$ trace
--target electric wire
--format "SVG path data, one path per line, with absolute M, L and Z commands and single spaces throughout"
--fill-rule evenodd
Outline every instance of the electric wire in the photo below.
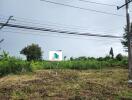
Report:
M 59 27 L 61 29 L 68 29 L 66 28 L 73 30 L 89 31 L 96 31 L 92 29 L 90 29 L 87 27 L 83 27 L 75 25 L 71 26 L 63 24 L 52 22 L 46 21 L 46 22 L 42 24 L 43 23 L 38 22 L 38 20 L 24 19 L 26 18 L 13 17 L 15 18 L 11 21 L 16 23 L 17 24 L 23 24 L 24 21 L 24 24 L 27 23 L 33 26 L 37 25 L 36 24 L 41 26 L 39 27 L 43 26 L 46 26 L 47 28 L 52 27 L 58 28 Z M 121 27 L 115 29 L 110 29 L 111 31 L 105 30 L 103 30 L 103 32 L 99 32 L 98 30 L 98 33 L 104 33 L 104 32 L 111 33 L 111 32 L 112 30 L 116 30 L 120 28 Z M 6 18 L 1 18 L 6 20 L 8 19 Z M 21 22 L 23 23 L 18 23 L 15 22 Z M 93 28 L 96 29 L 96 28 L 97 27 Z
M 44 31 L 58 33 L 65 34 L 74 35 L 83 36 L 87 36 L 100 37 L 113 38 L 122 38 L 122 36 L 118 36 L 108 35 L 94 34 L 90 33 L 82 33 L 76 32 L 72 32 L 65 30 L 60 30 L 48 28 L 32 27 L 30 26 L 26 26 L 11 24 L 7 24 L 5 25 L 4 23 L 0 23 L 0 25 L 2 25 L 10 27 L 18 28 L 23 29 L 27 29 L 40 31 Z
M 70 30 L 69 32 L 67 30 L 68 34 L 71 33 L 69 34 L 75 33 L 73 32 L 70 33 Z M 90 33 L 90 36 L 96 36 L 96 34 L 92 35 Z M 80 35 L 88 35 L 86 34 L 77 34 Z M 100 37 L 101 34 L 97 35 Z M 109 35 L 106 35 L 106 37 L 109 36 Z M 45 27 L 48 28 L 49 30 L 49 27 Z M 121 38 L 120 36 L 119 38 Z M 16 21 L 16 20 L 15 19 L 15 21 Z M 51 31 L 51 30 L 50 29 L 50 31 Z M 57 31 L 56 30 L 56 32 L 57 32 Z M 62 31 L 62 33 L 63 33 L 63 32 Z M 110 36 L 111 36 L 112 35 L 110 35 Z M 102 37 L 102 36 L 101 35 L 101 37 Z M 104 37 L 104 36 L 103 35 L 103 37 Z M 115 37 L 114 36 L 114 38 L 115 38 Z M 118 38 L 118 37 L 117 36 L 117 38 Z
M 93 1 L 85 0 L 78 0 L 80 1 L 88 3 L 91 3 L 101 5 L 114 7 L 117 7 L 117 5 L 104 3 L 97 2 Z
M 79 29 L 79 28 L 71 28 L 71 27 L 66 27 L 64 26 L 62 27 L 62 26 L 61 27 L 57 25 L 49 25 L 49 24 L 43 24 L 43 26 L 42 26 L 42 23 L 41 26 L 39 26 L 39 27 L 45 27 L 45 28 L 57 28 L 57 29 L 61 29 L 61 30 L 76 31 L 78 30 L 78 32 L 96 31 L 95 30 L 89 30 L 89 29 Z M 20 21 L 20 23 L 18 22 L 13 23 L 11 22 L 12 24 L 18 24 L 18 25 L 28 25 L 28 26 L 31 25 L 31 26 L 36 26 L 36 25 L 34 25 L 34 23 L 31 24 L 31 23 L 25 21 Z M 108 33 L 111 33 L 110 31 L 108 32 L 108 31 L 101 32 L 99 31 L 97 32 L 99 34 L 105 33 L 106 34 L 107 33 L 108 34 Z M 21 22 L 22 22 L 22 23 Z M 24 23 L 23 22 L 24 22 Z M 26 23 L 25 22 L 26 22 Z M 38 26 L 37 27 L 38 27 Z
M 40 27 L 43 26 L 47 25 L 46 26 L 47 28 L 51 27 L 58 28 L 59 27 L 61 29 L 67 29 L 67 28 L 73 31 L 76 30 L 85 31 L 83 32 L 88 31 L 93 31 L 98 31 L 97 30 L 93 30 L 98 28 L 96 27 L 91 26 L 94 27 L 92 29 L 88 27 L 84 27 L 77 25 L 73 25 L 71 26 L 67 24 L 62 24 L 54 22 L 49 21 L 45 21 L 32 19 L 17 17 L 15 15 L 11 21 L 16 23 L 17 22 L 23 22 L 21 23 L 18 24 L 22 24 L 24 22 L 25 23 L 31 24 L 33 26 L 37 24 L 38 25 L 40 25 Z M 99 33 L 114 33 L 111 31 L 114 31 L 122 27 L 117 27 L 114 29 L 110 29 L 106 30 L 101 28 L 99 29 L 98 32 Z M 1 14 L 0 15 L 1 16 L 3 17 L 1 18 L 7 20 L 8 18 L 9 17 Z M 101 31 L 99 31 L 100 29 L 103 30 L 103 32 Z
M 80 36 L 82 37 L 72 35 L 70 36 L 66 36 L 62 34 L 63 35 L 55 34 L 51 34 L 45 33 L 47 34 L 40 34 L 44 32 L 40 31 L 39 34 L 37 31 L 33 31 L 27 30 L 29 31 L 21 30 L 17 31 L 19 30 L 15 31 L 17 30 L 14 31 L 14 29 L 9 29 L 11 30 L 4 30 L 0 31 L 0 32 L 5 33 L 3 32 L 13 33 L 25 35 L 30 35 L 35 36 L 46 37 L 44 36 L 48 37 L 52 37 L 63 38 L 73 39 L 86 40 L 93 40 L 100 41 L 104 42 L 104 38 L 103 40 L 98 38 L 91 38 L 83 36 Z M 108 41 L 111 43 L 112 41 L 113 43 L 121 41 L 121 39 L 113 39 Z
M 103 11 L 95 10 L 96 9 L 85 8 L 77 6 L 66 4 L 52 1 L 46 0 L 41 0 L 39 1 L 44 1 L 45 2 L 54 4 L 68 7 L 75 8 L 82 10 L 90 11 L 93 12 L 100 13 L 104 14 L 117 16 L 121 17 L 125 17 L 125 16 L 114 13 L 107 12 Z
M 62 24 L 54 22 L 46 21 L 38 20 L 25 18 L 17 17 L 14 16 L 13 22 L 14 21 L 26 22 L 36 24 L 45 25 L 47 24 L 44 24 L 46 22 L 48 23 L 48 25 L 52 25 L 56 24 L 54 25 L 56 26 L 64 26 L 70 28 L 68 27 L 72 27 L 71 26 L 64 24 Z M 77 25 L 71 25 L 75 28 L 87 29 L 89 27 L 84 27 Z M 0 16 L 4 16 L 6 18 L 2 18 L 6 20 L 7 20 L 8 16 L 2 15 L 0 13 Z M 45 22 L 42 24 L 42 23 L 39 22 Z M 35 23 L 35 21 L 36 21 L 36 22 Z

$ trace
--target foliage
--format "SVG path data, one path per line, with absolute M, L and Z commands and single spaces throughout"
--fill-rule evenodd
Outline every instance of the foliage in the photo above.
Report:
M 74 59 L 77 60 L 84 60 L 82 61 L 87 60 L 87 57 L 83 56 L 82 56 Z
M 102 57 L 97 58 L 98 61 L 103 61 L 105 59 Z
M 75 59 L 72 57 L 70 57 L 70 61 L 73 61 Z
M 112 46 L 109 53 L 111 55 L 112 59 L 114 58 L 114 54 Z
M 9 53 L 5 51 L 4 50 L 0 56 L 0 60 L 4 59 L 8 59 L 9 57 Z
M 126 52 L 127 50 L 128 52 L 128 30 L 126 25 L 124 29 L 123 40 L 121 42 Z M 131 24 L 131 28 L 130 32 L 132 32 L 132 22 Z
M 21 50 L 20 53 L 21 54 L 25 55 L 27 57 L 27 61 L 36 60 L 42 60 L 42 52 L 40 47 L 36 44 L 31 44 L 33 45 L 29 45 Z
M 91 61 L 95 60 L 100 61 L 106 61 L 111 60 L 111 57 L 108 55 L 104 56 L 106 57 L 93 58 L 95 57 L 87 57 L 83 56 L 76 58 L 71 57 L 70 60 L 71 61 Z
M 29 62 L 21 60 L 21 59 L 13 57 L 10 57 L 8 53 L 4 52 L 3 53 L 1 56 L 0 65 L 0 76 L 3 76 L 9 74 L 17 74 L 23 72 L 31 72 L 32 70 L 32 69 Z
M 67 56 L 64 56 L 64 60 L 66 60 Z
M 114 59 L 110 59 L 112 60 L 104 61 L 93 60 L 79 61 L 64 61 L 58 62 L 42 61 L 32 61 L 31 65 L 34 70 L 47 69 L 75 69 L 80 70 L 95 69 L 99 69 L 111 67 L 115 67 L 119 66 L 122 67 L 126 67 L 127 65 L 127 60 L 123 60 L 121 61 Z
M 107 61 L 111 59 L 112 58 L 108 55 L 104 57 L 104 61 Z
M 32 70 L 32 69 L 29 62 L 20 60 L 21 59 L 11 58 L 7 59 L 9 60 L 4 60 L 0 61 L 0 76 L 2 76 L 8 74 L 17 74 L 23 72 L 31 72 Z
M 80 70 L 95 69 L 99 69 L 111 67 L 115 67 L 119 66 L 122 67 L 126 67 L 128 63 L 127 61 L 127 57 L 125 57 L 120 54 L 119 53 L 116 57 L 116 59 L 110 59 L 112 58 L 108 56 L 104 57 L 95 58 L 91 57 L 85 58 L 87 57 L 82 57 L 76 58 L 72 60 L 71 59 L 66 61 L 57 62 L 45 61 L 33 61 L 33 60 L 29 62 L 30 61 L 25 61 L 21 59 L 13 57 L 10 57 L 8 53 L 4 52 L 3 53 L 1 56 L 0 65 L 0 76 L 1 76 L 9 74 L 15 74 L 23 72 L 31 72 L 33 70 L 50 69 L 75 69 Z
M 123 58 L 122 54 L 119 53 L 116 57 L 116 59 L 120 61 L 124 59 Z
M 125 33 L 124 31 L 123 38 L 123 40 L 121 42 L 123 46 L 125 49 L 125 50 L 128 49 L 128 37 L 127 39 L 128 35 L 127 25 L 124 29 Z

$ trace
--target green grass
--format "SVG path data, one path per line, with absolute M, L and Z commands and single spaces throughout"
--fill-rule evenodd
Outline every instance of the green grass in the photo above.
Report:
M 32 69 L 30 65 L 30 62 L 24 61 L 20 59 L 12 58 L 8 58 L 10 59 L 4 59 L 0 61 L 0 76 L 8 75 L 9 74 L 17 74 L 21 73 L 30 72 L 32 71 Z
M 118 67 L 116 66 L 124 67 L 124 69 L 127 65 L 127 62 L 123 60 L 122 61 L 112 60 L 105 61 L 91 60 L 88 60 L 84 61 L 65 61 L 57 62 L 43 61 L 39 62 L 41 61 L 37 62 L 37 61 L 31 63 L 32 68 L 36 70 L 37 68 L 37 70 L 40 69 L 76 69 L 80 70 L 95 69 L 100 69 L 108 67 Z
M 30 62 L 19 59 L 12 57 L 7 57 L 5 60 L 5 58 L 1 60 L 0 61 L 0 76 L 4 76 L 10 74 L 18 74 L 26 72 L 31 72 L 36 70 L 47 69 L 70 69 L 83 70 L 96 69 L 100 69 L 112 67 L 114 68 L 117 67 L 124 67 L 124 69 L 127 65 L 127 61 L 125 60 L 123 60 L 119 61 L 115 59 L 110 59 L 105 61 L 105 60 L 100 61 L 96 59 L 88 60 L 83 60 L 67 61 L 54 62 L 48 61 L 32 61 Z

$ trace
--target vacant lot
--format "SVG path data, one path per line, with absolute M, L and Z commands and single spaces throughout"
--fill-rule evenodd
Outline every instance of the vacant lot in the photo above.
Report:
M 45 70 L 35 71 L 35 72 L 22 75 L 10 75 L 0 78 L 0 100 L 51 100 L 116 100 L 120 99 L 127 100 L 132 100 L 132 88 L 128 87 L 127 82 L 127 69 L 117 68 L 108 68 L 110 69 L 96 70 L 80 70 L 82 71 L 76 70 Z

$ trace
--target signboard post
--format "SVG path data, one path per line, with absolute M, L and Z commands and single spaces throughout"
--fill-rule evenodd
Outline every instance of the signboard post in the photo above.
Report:
M 55 66 L 57 70 L 59 62 L 60 61 L 62 61 L 62 50 L 57 50 L 55 51 L 50 51 L 49 54 L 49 61 L 56 61 L 57 63 L 57 65 Z M 56 74 L 57 76 L 57 72 L 56 70 Z
M 49 60 L 52 61 L 62 61 L 62 51 L 61 50 L 58 50 L 54 51 L 50 51 L 49 54 Z

